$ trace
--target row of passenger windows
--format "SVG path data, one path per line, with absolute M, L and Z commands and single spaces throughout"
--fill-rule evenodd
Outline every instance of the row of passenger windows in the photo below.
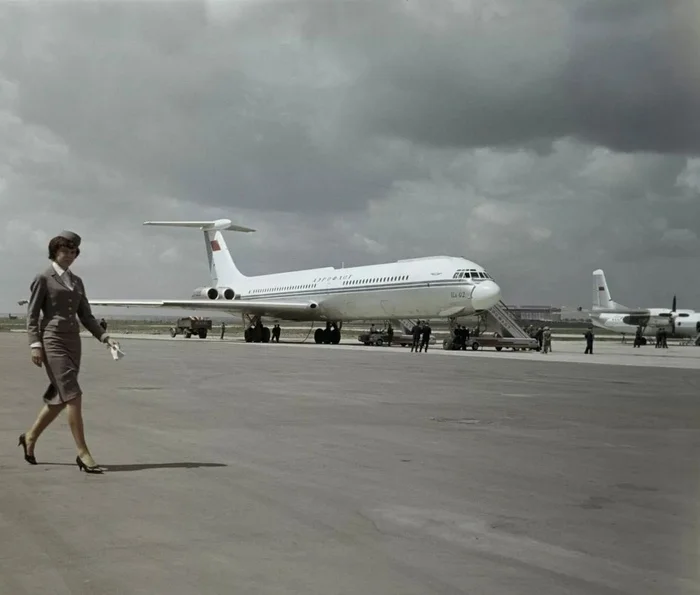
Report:
M 458 270 L 453 276 L 454 279 L 461 278 L 488 279 L 493 279 L 488 273 L 480 271 L 462 269 L 464 270 Z
M 364 284 L 383 283 L 405 281 L 409 279 L 409 275 L 404 275 L 402 276 L 398 276 L 379 278 L 367 279 L 347 280 L 342 283 L 343 286 L 364 285 Z M 252 290 L 252 294 L 260 294 L 269 293 L 298 290 L 315 289 L 317 286 L 316 282 L 311 284 L 290 286 L 271 288 L 261 288 Z
M 316 283 L 309 284 L 290 286 L 271 288 L 263 288 L 251 290 L 253 294 L 270 293 L 274 292 L 289 291 L 297 290 L 312 289 L 316 288 Z
M 409 276 L 405 275 L 403 276 L 397 276 L 380 278 L 366 279 L 350 280 L 343 282 L 343 286 L 361 285 L 365 284 L 382 283 L 404 281 L 408 280 Z

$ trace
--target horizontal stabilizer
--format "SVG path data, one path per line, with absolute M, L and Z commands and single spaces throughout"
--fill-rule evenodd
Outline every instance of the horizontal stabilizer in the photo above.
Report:
M 146 221 L 142 225 L 155 226 L 164 226 L 173 227 L 192 228 L 204 231 L 221 231 L 225 230 L 243 232 L 255 232 L 255 229 L 250 228 L 233 224 L 231 220 L 227 219 L 217 219 L 219 220 L 197 221 L 192 220 L 180 221 Z

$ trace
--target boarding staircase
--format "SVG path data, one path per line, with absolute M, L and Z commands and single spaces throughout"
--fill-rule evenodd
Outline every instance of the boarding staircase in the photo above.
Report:
M 523 329 L 519 325 L 507 306 L 502 300 L 497 305 L 488 310 L 488 313 L 500 324 L 504 331 L 508 332 L 513 338 L 518 338 L 529 339 L 530 335 Z
M 408 334 L 409 336 L 412 332 L 413 327 L 417 324 L 418 320 L 402 319 L 397 321 L 400 325 L 403 334 Z
M 519 325 L 507 306 L 502 300 L 497 305 L 487 311 L 498 323 L 504 331 L 514 338 L 519 338 L 528 339 L 532 337 L 523 329 Z M 404 334 L 411 334 L 413 326 L 417 323 L 418 320 L 402 319 L 397 321 L 400 325 Z

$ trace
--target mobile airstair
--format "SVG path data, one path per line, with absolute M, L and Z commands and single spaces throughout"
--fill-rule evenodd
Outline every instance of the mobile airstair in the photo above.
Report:
M 500 324 L 504 331 L 508 332 L 513 337 L 526 339 L 531 337 L 518 323 L 507 306 L 502 300 L 487 312 Z

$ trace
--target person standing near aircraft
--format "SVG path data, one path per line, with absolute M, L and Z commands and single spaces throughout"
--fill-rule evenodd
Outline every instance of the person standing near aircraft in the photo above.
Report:
M 552 350 L 551 346 L 552 338 L 552 334 L 550 328 L 546 325 L 543 330 L 543 336 L 542 334 L 543 342 L 543 353 L 548 353 Z
M 420 346 L 419 351 L 423 351 L 424 347 L 427 354 L 431 334 L 432 330 L 427 320 L 425 322 L 421 330 L 422 337 Z
M 586 345 L 585 354 L 593 354 L 593 349 L 594 335 L 591 327 L 589 326 L 586 333 L 584 334 L 586 341 Z
M 34 449 L 37 441 L 45 429 L 53 422 L 63 409 L 67 409 L 68 421 L 78 452 L 76 463 L 80 469 L 90 473 L 102 473 L 102 469 L 96 464 L 86 444 L 82 414 L 82 389 L 78 382 L 81 354 L 80 328 L 77 318 L 96 339 L 111 346 L 116 345 L 93 316 L 82 279 L 70 271 L 70 267 L 80 253 L 81 237 L 73 232 L 64 231 L 50 241 L 48 250 L 51 267 L 35 276 L 30 286 L 31 294 L 28 304 L 27 329 L 31 352 L 31 360 L 38 367 L 44 366 L 50 383 L 43 395 L 44 405 L 31 429 L 19 436 L 19 445 L 23 447 L 25 460 L 31 464 L 37 464 Z
M 225 321 L 221 323 L 220 334 L 220 339 L 223 340 L 225 335 L 226 329 Z
M 421 326 L 421 322 L 419 319 L 416 324 L 412 328 L 411 335 L 412 333 L 413 340 L 411 348 L 411 352 L 417 352 L 420 344 L 420 339 L 422 330 Z
M 643 341 L 643 330 L 641 326 L 640 326 L 636 329 L 634 343 L 633 348 L 638 348 L 642 345 Z

